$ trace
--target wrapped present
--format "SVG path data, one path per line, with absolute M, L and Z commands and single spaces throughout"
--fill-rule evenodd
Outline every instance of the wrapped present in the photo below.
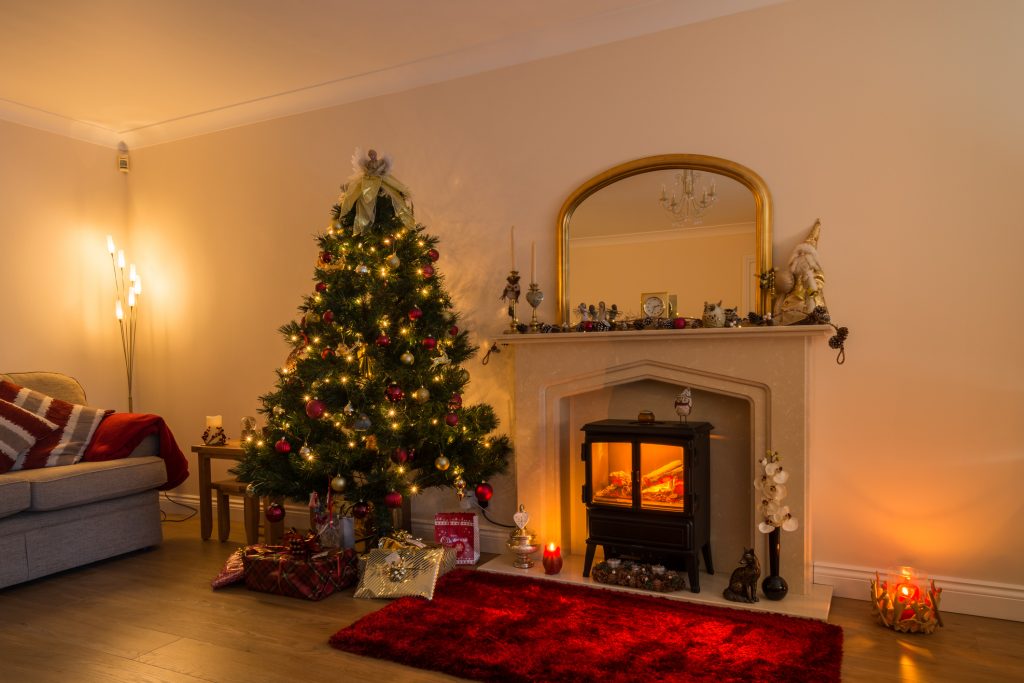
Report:
M 353 550 L 330 549 L 311 555 L 308 560 L 302 555 L 293 555 L 288 547 L 249 546 L 244 556 L 245 582 L 248 589 L 311 600 L 320 600 L 356 582 L 356 556 Z
M 480 559 L 479 527 L 477 515 L 473 513 L 440 512 L 436 514 L 434 523 L 435 535 L 435 540 L 443 546 L 456 549 L 458 565 L 473 565 Z
M 412 536 L 411 533 L 405 530 L 395 530 L 380 538 L 378 542 L 378 548 L 388 550 L 394 550 L 406 548 L 426 548 L 427 544 L 420 539 Z
M 244 549 L 240 548 L 232 553 L 219 573 L 211 582 L 211 588 L 218 589 L 244 581 Z
M 424 548 L 372 549 L 366 558 L 365 567 L 354 597 L 361 598 L 395 598 L 407 596 L 417 596 L 432 599 L 438 578 L 454 568 L 456 564 L 455 552 L 451 549 L 435 546 L 429 546 Z

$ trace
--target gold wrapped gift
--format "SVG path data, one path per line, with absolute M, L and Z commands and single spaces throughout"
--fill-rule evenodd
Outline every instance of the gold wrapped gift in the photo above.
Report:
M 420 539 L 413 537 L 410 532 L 403 530 L 395 530 L 379 539 L 378 548 L 386 550 L 396 550 L 406 548 L 425 548 L 429 545 L 425 543 Z
M 420 596 L 432 600 L 437 579 L 456 566 L 456 554 L 453 549 L 438 547 L 385 549 L 380 548 L 371 550 L 366 559 L 365 567 L 358 587 L 354 595 L 358 598 L 381 598 L 388 599 L 409 596 Z

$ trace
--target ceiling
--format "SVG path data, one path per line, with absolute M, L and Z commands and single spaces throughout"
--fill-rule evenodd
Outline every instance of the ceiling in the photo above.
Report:
M 0 0 L 0 118 L 112 147 L 121 142 L 140 147 L 357 100 L 595 46 L 772 4 L 782 0 L 437 0 L 381 0 L 374 2 L 339 0 Z

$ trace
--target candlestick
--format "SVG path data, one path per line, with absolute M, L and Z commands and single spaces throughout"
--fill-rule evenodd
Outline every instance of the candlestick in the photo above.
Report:
M 539 288 L 536 282 L 531 282 L 529 289 L 526 295 L 526 300 L 532 308 L 532 316 L 530 324 L 530 332 L 535 333 L 540 332 L 540 324 L 537 317 L 537 309 L 544 299 L 544 294 Z
M 561 571 L 563 564 L 563 560 L 560 552 L 560 548 L 553 543 L 549 543 L 545 548 L 543 552 L 542 565 L 543 563 L 545 574 L 551 575 L 557 574 Z
M 501 299 L 508 304 L 508 314 L 510 317 L 510 325 L 508 333 L 515 334 L 519 332 L 518 327 L 519 323 L 516 310 L 520 294 L 519 274 L 517 270 L 511 270 L 507 278 L 507 283 L 503 292 Z

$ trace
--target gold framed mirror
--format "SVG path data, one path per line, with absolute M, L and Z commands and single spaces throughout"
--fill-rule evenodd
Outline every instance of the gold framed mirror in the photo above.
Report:
M 705 155 L 671 154 L 642 158 L 613 167 L 586 181 L 567 198 L 559 211 L 557 228 L 558 295 L 560 323 L 572 323 L 570 312 L 580 303 L 594 304 L 601 300 L 613 304 L 628 317 L 643 317 L 647 308 L 641 296 L 651 292 L 667 292 L 671 315 L 700 318 L 705 300 L 737 308 L 741 317 L 750 311 L 763 315 L 771 310 L 770 289 L 764 285 L 772 268 L 771 243 L 772 204 L 768 188 L 759 174 L 733 161 Z

